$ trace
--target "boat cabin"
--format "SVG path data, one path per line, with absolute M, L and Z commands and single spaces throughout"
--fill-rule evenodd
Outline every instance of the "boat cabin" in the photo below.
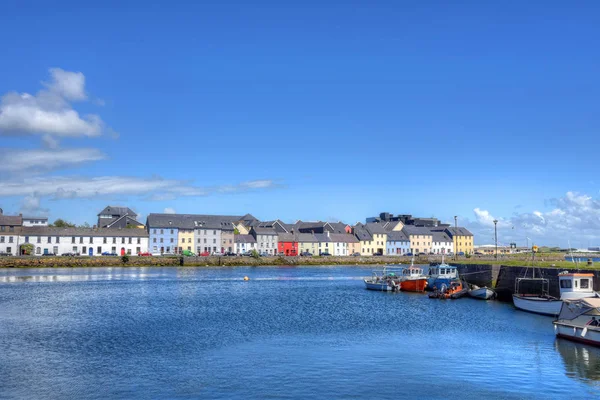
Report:
M 458 276 L 457 267 L 448 265 L 438 265 L 429 267 L 429 275 L 433 277 L 437 277 L 443 279 L 456 279 Z
M 569 273 L 565 271 L 558 275 L 561 298 L 563 298 L 565 294 L 572 295 L 589 295 L 594 293 L 593 286 L 593 273 Z
M 423 275 L 423 268 L 415 267 L 410 266 L 412 267 L 404 268 L 401 274 L 405 277 L 422 277 Z

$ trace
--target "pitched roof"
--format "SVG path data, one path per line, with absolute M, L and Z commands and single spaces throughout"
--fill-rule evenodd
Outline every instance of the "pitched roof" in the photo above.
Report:
M 370 235 L 379 234 L 385 234 L 387 233 L 382 224 L 376 223 L 366 223 L 365 228 L 372 234 Z
M 330 236 L 332 242 L 349 243 L 359 243 L 359 241 L 355 236 L 351 234 L 341 233 L 331 233 Z
M 333 228 L 333 233 L 341 234 L 345 234 L 346 232 L 346 230 L 345 230 L 348 225 L 342 222 L 331 222 L 327 223 Z
M 278 242 L 297 242 L 298 240 L 297 236 L 296 234 L 281 232 L 282 233 L 277 233 L 278 238 Z
M 296 234 L 297 236 L 298 242 L 307 243 L 314 243 L 318 242 L 318 241 L 314 234 L 308 233 L 298 233 Z
M 373 239 L 373 238 L 370 232 L 361 224 L 357 224 L 354 228 L 354 232 L 355 236 L 360 240 L 358 241 L 369 241 Z
M 121 217 L 113 219 L 108 223 L 104 224 L 104 226 L 109 228 L 113 225 L 117 223 L 119 221 L 123 219 L 126 219 L 126 225 L 133 225 L 137 226 L 141 225 L 143 226 L 144 224 L 136 220 L 136 219 L 132 217 L 134 216 L 126 215 L 121 216 Z
M 426 235 L 431 236 L 432 232 L 429 228 L 425 227 L 418 227 L 410 225 L 405 225 L 402 230 L 407 236 L 414 235 Z
M 265 227 L 252 227 L 252 231 L 256 233 L 256 234 L 265 235 L 277 235 L 277 233 L 273 228 Z
M 190 214 L 158 214 L 152 213 L 148 215 L 148 227 L 153 228 L 157 227 L 170 228 L 193 229 L 198 228 L 211 229 L 234 230 L 233 223 L 239 221 L 241 217 L 237 216 L 210 215 Z
M 251 235 L 244 235 L 240 234 L 238 235 L 234 235 L 234 242 L 237 243 L 256 243 L 256 242 L 255 238 Z
M 443 232 L 439 232 L 435 231 L 433 232 L 432 233 L 432 241 L 435 242 L 453 242 L 453 241 L 447 233 Z
M 330 236 L 324 233 L 318 233 L 314 234 L 315 237 L 317 242 L 332 242 Z
M 465 228 L 463 227 L 456 227 L 458 228 L 451 227 L 447 227 L 446 230 L 450 236 L 473 236 L 473 234 Z
M 387 241 L 409 241 L 408 237 L 404 232 L 400 231 L 389 231 L 387 235 Z
M 106 237 L 148 237 L 148 232 L 144 229 L 133 228 L 129 229 L 117 229 L 105 228 L 101 229 L 85 228 L 62 228 L 42 226 L 36 227 L 23 227 L 21 235 L 34 236 L 83 236 Z
M 116 206 L 107 206 L 96 216 L 105 215 L 117 215 L 122 216 L 126 214 L 128 214 L 136 218 L 137 214 L 129 208 L 128 207 Z
M 14 216 L 0 215 L 0 225 L 9 226 L 18 226 L 22 225 L 22 217 L 20 216 Z

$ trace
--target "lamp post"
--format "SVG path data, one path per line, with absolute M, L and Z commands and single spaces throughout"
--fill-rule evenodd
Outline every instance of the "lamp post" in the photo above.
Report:
M 457 246 L 457 242 L 456 238 L 457 234 L 457 216 L 454 216 L 455 224 L 455 231 L 453 236 L 454 244 L 454 259 L 457 260 L 457 253 L 458 251 Z
M 495 237 L 495 256 L 496 260 L 498 259 L 498 255 L 497 232 L 497 224 L 498 220 L 494 219 L 496 220 L 493 220 L 494 225 Z

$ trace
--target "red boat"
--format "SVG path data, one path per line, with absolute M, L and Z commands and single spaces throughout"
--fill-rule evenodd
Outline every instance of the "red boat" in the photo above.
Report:
M 401 276 L 401 291 L 418 292 L 422 292 L 424 291 L 428 281 L 427 277 L 423 273 L 423 269 L 412 265 L 409 267 L 404 269 Z

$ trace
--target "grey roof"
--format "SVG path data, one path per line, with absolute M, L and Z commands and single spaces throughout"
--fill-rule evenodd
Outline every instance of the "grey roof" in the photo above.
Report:
M 281 232 L 279 233 L 277 233 L 278 241 L 279 242 L 297 242 L 298 240 L 298 238 L 296 234 Z
M 318 233 L 313 235 L 315 236 L 317 242 L 332 242 L 331 238 L 326 234 L 322 233 Z
M 97 213 L 98 216 L 103 215 L 117 215 L 122 216 L 127 214 L 132 216 L 137 219 L 137 214 L 129 208 L 128 207 L 116 206 L 106 206 L 98 215 Z
M 252 227 L 252 232 L 255 232 L 256 234 L 265 235 L 277 235 L 277 233 L 273 228 L 263 227 Z
M 120 220 L 125 219 L 126 221 L 126 225 L 141 225 L 143 226 L 144 224 L 138 221 L 132 216 L 126 215 L 120 216 L 122 217 L 112 219 L 109 223 L 104 224 L 103 228 L 104 227 L 109 227 L 114 224 Z
M 334 233 L 330 234 L 331 241 L 335 242 L 346 243 L 359 243 L 359 241 L 355 236 L 351 234 L 341 233 Z
M 443 232 L 439 232 L 435 231 L 433 232 L 432 233 L 432 241 L 435 242 L 453 242 L 453 241 L 447 233 Z
M 234 235 L 234 242 L 237 243 L 256 243 L 256 242 L 255 238 L 251 235 L 244 235 L 240 234 L 238 235 Z
M 117 229 L 105 228 L 101 229 L 85 228 L 63 228 L 49 227 L 43 226 L 45 227 L 23 227 L 21 235 L 26 236 L 83 236 L 106 237 L 148 237 L 148 232 L 144 229 L 135 228 L 127 229 Z
M 344 234 L 346 233 L 345 229 L 348 225 L 342 222 L 330 222 L 328 223 L 333 229 L 333 233 L 340 234 Z
M 387 235 L 387 241 L 409 241 L 408 237 L 404 232 L 400 231 L 389 231 Z
M 456 228 L 452 227 L 448 227 L 447 229 L 446 227 L 446 232 L 451 236 L 473 236 L 473 234 L 465 228 L 463 227 L 458 227 Z
M 294 225 L 296 230 L 299 231 L 303 232 L 307 232 L 307 233 L 311 231 L 322 230 L 325 224 L 325 222 L 318 221 L 314 222 L 309 222 L 297 221 Z
M 298 240 L 298 242 L 307 243 L 315 243 L 318 241 L 314 234 L 308 233 L 297 233 L 296 236 Z
M 257 221 L 259 220 L 252 215 L 248 213 L 243 216 L 240 217 L 240 221 L 249 222 L 253 221 Z
M 9 226 L 18 226 L 22 225 L 22 217 L 20 216 L 12 216 L 0 215 L 0 225 Z
M 368 223 L 366 224 L 365 225 L 366 229 L 372 234 L 370 235 L 379 234 L 385 234 L 387 233 L 385 229 L 382 224 L 376 223 Z
M 400 221 L 388 221 L 383 224 L 384 228 L 387 232 L 392 232 L 395 227 L 402 222 Z
M 240 216 L 207 215 L 193 214 L 158 214 L 152 213 L 148 215 L 147 224 L 149 228 L 170 228 L 193 229 L 200 228 L 211 229 L 234 230 L 233 223 L 240 221 Z
M 34 217 L 27 217 L 25 216 L 21 218 L 24 220 L 46 220 L 47 222 L 48 218 L 49 217 L 38 217 L 32 216 Z
M 369 241 L 373 240 L 373 238 L 370 232 L 361 224 L 357 224 L 354 228 L 354 232 L 355 236 L 360 240 L 358 241 Z
M 408 236 L 413 235 L 427 235 L 431 236 L 432 232 L 429 228 L 425 227 L 418 227 L 411 225 L 405 225 L 402 231 Z

